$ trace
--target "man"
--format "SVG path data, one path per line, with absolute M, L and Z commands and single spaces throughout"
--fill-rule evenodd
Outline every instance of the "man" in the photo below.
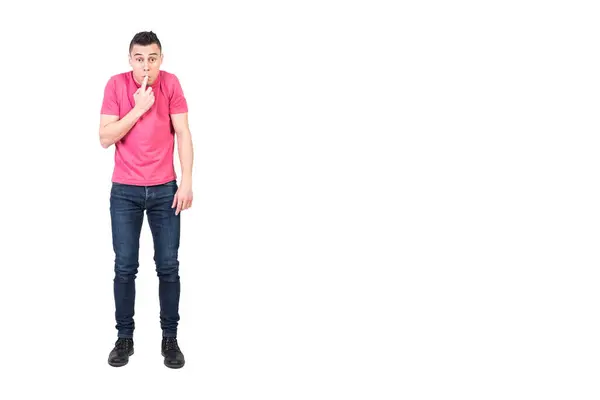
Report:
M 180 282 L 178 257 L 181 212 L 191 207 L 193 198 L 192 185 L 193 148 L 188 122 L 187 103 L 178 79 L 175 75 L 159 69 L 163 60 L 161 43 L 154 32 L 138 32 L 130 42 L 129 60 L 132 70 L 111 77 L 105 87 L 101 113 L 99 133 L 101 145 L 105 148 L 115 145 L 115 161 L 110 198 L 110 209 L 113 247 L 115 253 L 114 274 L 114 293 L 117 340 L 109 356 L 108 363 L 116 367 L 126 365 L 134 351 L 133 341 L 134 325 L 135 279 L 138 271 L 139 239 L 145 211 L 153 238 L 156 269 L 159 280 L 160 324 L 162 331 L 161 351 L 166 367 L 181 368 L 186 363 L 177 342 L 177 330 L 179 319 Z M 178 186 L 173 161 L 175 135 L 177 139 L 182 176 Z

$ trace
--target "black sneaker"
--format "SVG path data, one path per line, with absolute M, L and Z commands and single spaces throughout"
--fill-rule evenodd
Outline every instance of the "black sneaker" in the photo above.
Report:
M 180 368 L 184 366 L 185 362 L 184 356 L 181 351 L 178 345 L 176 338 L 172 337 L 163 337 L 162 342 L 162 349 L 161 353 L 164 358 L 164 363 L 166 367 L 173 368 Z
M 127 364 L 129 360 L 129 356 L 133 355 L 134 353 L 133 339 L 129 338 L 118 338 L 113 349 L 110 353 L 108 360 L 109 365 L 114 367 L 118 367 L 123 366 Z

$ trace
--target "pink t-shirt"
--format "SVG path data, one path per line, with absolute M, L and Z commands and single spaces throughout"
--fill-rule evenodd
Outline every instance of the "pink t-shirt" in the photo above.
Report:
M 155 96 L 155 102 L 149 110 L 142 116 L 125 136 L 115 144 L 115 164 L 112 178 L 112 182 L 143 186 L 158 185 L 176 179 L 176 174 L 173 162 L 174 150 L 174 136 L 175 132 L 169 115 L 188 112 L 187 103 L 178 79 L 175 75 L 161 70 L 156 81 L 151 85 Z M 115 115 L 122 119 L 135 105 L 133 94 L 141 85 L 134 81 L 132 71 L 112 76 L 106 85 L 100 114 Z

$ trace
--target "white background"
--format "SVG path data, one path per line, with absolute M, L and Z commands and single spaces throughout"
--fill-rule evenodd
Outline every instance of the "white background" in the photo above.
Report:
M 177 1 L 61 2 L 3 3 L 0 12 L 2 226 L 1 341 L 3 398 L 272 399 L 599 399 L 599 277 L 600 209 L 598 137 L 600 27 L 593 1 L 472 1 L 319 1 L 218 1 L 190 4 Z M 165 56 L 163 69 L 179 76 L 190 108 L 190 125 L 195 148 L 193 208 L 183 213 L 180 256 L 182 288 L 179 341 L 188 362 L 182 370 L 168 370 L 161 362 L 157 279 L 154 269 L 150 230 L 144 221 L 137 286 L 135 352 L 127 366 L 113 369 L 106 360 L 116 338 L 112 292 L 113 260 L 108 203 L 114 149 L 102 150 L 97 136 L 103 88 L 111 75 L 129 70 L 126 51 L 135 32 L 152 29 L 161 39 Z

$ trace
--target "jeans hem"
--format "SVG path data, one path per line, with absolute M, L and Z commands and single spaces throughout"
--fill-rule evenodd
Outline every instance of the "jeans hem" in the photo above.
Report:
M 133 334 L 129 334 L 119 333 L 118 336 L 118 338 L 124 338 L 133 339 Z

